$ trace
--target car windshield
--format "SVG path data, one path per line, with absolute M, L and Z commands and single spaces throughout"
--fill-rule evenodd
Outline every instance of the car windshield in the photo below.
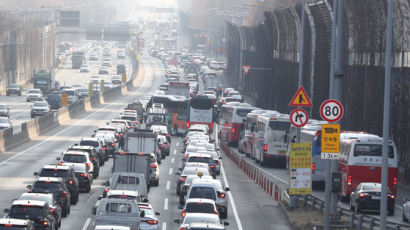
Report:
M 31 94 L 39 94 L 40 92 L 40 90 L 36 89 L 31 89 L 33 90 L 29 90 L 28 93 Z
M 99 143 L 98 141 L 86 140 L 82 140 L 80 143 L 81 146 L 88 146 L 99 147 Z
M 188 213 L 214 213 L 214 207 L 212 203 L 196 202 L 189 202 L 191 203 L 187 203 L 186 208 L 185 208 Z
M 131 204 L 121 203 L 107 203 L 105 209 L 106 212 L 117 213 L 130 213 L 132 212 L 132 208 Z
M 7 108 L 7 106 L 3 104 L 0 104 L 0 110 L 6 110 Z
M 9 119 L 5 117 L 0 117 L 0 123 L 9 123 Z
M 60 170 L 57 168 L 53 169 L 45 169 L 41 170 L 40 174 L 38 175 L 41 177 L 57 177 L 66 178 L 70 177 L 70 174 L 68 170 Z
M 60 185 L 61 184 L 57 182 L 43 181 L 38 181 L 34 183 L 33 190 L 38 189 L 43 190 L 41 189 L 52 191 L 59 190 L 61 189 Z
M 139 184 L 139 179 L 138 177 L 128 176 L 119 176 L 117 182 L 119 184 Z
M 34 194 L 28 193 L 27 194 L 23 194 L 20 198 L 20 200 L 34 200 L 43 201 L 51 205 L 53 204 L 53 202 L 52 195 L 44 194 L 40 195 L 33 193 Z
M 39 206 L 25 205 L 14 205 L 11 209 L 9 214 L 10 218 L 23 219 L 40 219 L 44 217 L 45 215 L 44 211 L 44 207 Z
M 121 120 L 135 121 L 138 119 L 134 116 L 123 116 L 122 115 Z
M 48 105 L 48 103 L 46 102 L 40 101 L 42 102 L 35 102 L 33 106 L 36 107 L 47 107 Z
M 87 162 L 87 159 L 85 155 L 73 154 L 65 154 L 63 158 L 64 163 L 65 162 L 78 163 L 83 163 Z
M 214 188 L 210 187 L 202 187 L 196 186 L 198 187 L 192 187 L 191 191 L 190 192 L 189 198 L 199 198 L 216 200 L 216 197 Z

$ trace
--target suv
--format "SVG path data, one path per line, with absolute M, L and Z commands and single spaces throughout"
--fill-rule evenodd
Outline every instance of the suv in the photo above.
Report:
M 103 166 L 106 160 L 108 160 L 108 154 L 104 145 L 105 141 L 104 139 L 96 138 L 82 138 L 79 144 L 81 146 L 90 146 L 94 147 L 97 153 L 99 160 L 100 166 Z
M 75 205 L 78 201 L 79 197 L 79 182 L 75 175 L 75 172 L 72 166 L 64 165 L 46 165 L 39 171 L 41 172 L 35 172 L 34 174 L 35 176 L 44 177 L 53 177 L 60 178 L 64 179 L 66 185 L 70 192 L 71 198 L 70 202 Z
M 122 64 L 118 64 L 116 67 L 117 71 L 117 75 L 127 74 L 126 73 L 126 65 Z
M 94 168 L 93 173 L 94 178 L 96 178 L 99 176 L 100 162 L 99 157 L 97 153 L 95 148 L 93 146 L 89 146 L 75 145 L 74 146 L 70 146 L 68 149 L 68 151 L 77 151 L 84 152 L 88 153 L 90 159 L 93 164 Z
M 57 109 L 61 108 L 62 104 L 61 103 L 61 95 L 58 93 L 50 93 L 47 97 L 46 101 L 47 101 L 51 108 L 52 109 Z
M 52 229 L 56 229 L 52 226 L 56 226 L 54 217 L 51 211 L 49 206 L 47 202 L 42 201 L 32 200 L 14 200 L 10 208 L 4 210 L 7 214 L 7 218 L 22 219 L 26 220 L 27 219 L 33 221 L 35 229 L 43 229 L 47 230 Z
M 47 101 L 37 101 L 32 105 L 31 110 L 31 118 L 33 118 L 37 116 L 41 116 L 50 112 L 50 106 Z
M 6 88 L 6 96 L 8 96 L 12 94 L 18 94 L 16 95 L 21 96 L 22 92 L 22 87 L 17 84 L 9 84 Z
M 63 153 L 62 154 L 62 158 L 58 157 L 55 159 L 59 161 L 58 164 L 61 165 L 68 165 L 73 166 L 75 170 L 80 167 L 84 165 L 86 168 L 87 172 L 94 174 L 94 166 L 87 152 L 79 151 L 68 151 Z
M 69 190 L 65 184 L 64 179 L 60 178 L 48 177 L 38 177 L 32 186 L 28 184 L 27 188 L 31 191 L 29 192 L 42 193 L 53 193 L 58 203 L 62 209 L 62 216 L 65 217 L 70 213 L 70 202 L 71 198 Z
M 55 221 L 56 226 L 55 230 L 56 229 L 61 226 L 61 222 L 62 210 L 61 208 L 54 197 L 55 196 L 51 193 L 24 193 L 20 196 L 19 200 L 32 200 L 43 201 L 49 204 L 51 213 L 53 214 Z

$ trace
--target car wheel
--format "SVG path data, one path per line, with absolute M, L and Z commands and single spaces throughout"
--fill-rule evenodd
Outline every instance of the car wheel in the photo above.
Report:
M 89 184 L 86 190 L 86 193 L 90 193 L 91 189 L 91 184 Z
M 58 224 L 58 227 L 61 227 L 61 217 Z
M 402 217 L 403 222 L 407 222 L 408 220 L 405 216 L 405 214 L 403 210 Z
M 357 202 L 356 203 L 355 208 L 355 212 L 358 213 L 362 212 L 361 211 Z
M 65 207 L 62 212 L 62 216 L 65 217 L 69 216 L 68 215 L 68 209 L 69 208 Z
M 351 211 L 354 211 L 354 208 L 352 204 L 352 199 L 350 199 L 349 206 Z
M 220 214 L 220 216 L 221 218 L 226 219 L 228 216 L 228 211 L 226 210 L 225 212 Z

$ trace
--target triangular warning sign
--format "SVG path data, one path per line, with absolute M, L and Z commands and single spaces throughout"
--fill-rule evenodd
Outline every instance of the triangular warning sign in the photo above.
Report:
M 243 65 L 241 66 L 243 71 L 245 75 L 247 75 L 249 71 L 252 67 L 253 66 L 247 65 Z
M 303 86 L 300 86 L 298 90 L 292 99 L 289 104 L 290 107 L 295 106 L 308 107 L 312 107 L 312 104 Z

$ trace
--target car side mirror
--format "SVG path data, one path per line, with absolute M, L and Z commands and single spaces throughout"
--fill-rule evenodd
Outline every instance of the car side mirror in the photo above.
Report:
M 105 183 L 104 181 L 102 185 L 105 186 L 110 186 L 110 181 L 107 180 Z
M 28 189 L 32 189 L 32 185 L 27 185 L 26 188 Z
M 175 175 L 181 175 L 181 172 L 175 172 Z
M 94 130 L 94 132 L 97 132 L 97 130 Z
M 62 159 L 59 157 L 57 157 L 56 160 L 59 161 Z
M 4 210 L 5 213 L 9 213 L 10 211 L 10 209 L 6 208 Z
M 176 219 L 175 218 L 174 223 L 180 224 L 181 223 L 180 219 Z
M 183 206 L 181 205 L 179 205 L 178 208 L 178 209 L 182 210 L 180 209 L 183 209 Z
M 224 224 L 223 222 L 224 226 L 229 226 L 229 222 L 224 222 Z
M 182 168 L 178 168 L 179 171 L 182 171 Z
M 33 174 L 34 176 L 38 176 L 40 174 L 38 172 L 34 172 Z
M 141 211 L 140 213 L 140 217 L 145 217 L 145 211 Z
M 159 216 L 160 214 L 160 212 L 155 212 L 155 215 Z
M 227 187 L 225 189 L 226 192 L 230 191 L 230 189 L 231 188 Z
M 103 196 L 99 196 L 98 199 L 99 200 L 103 199 L 104 197 Z
M 94 207 L 92 209 L 92 214 L 95 215 L 96 215 L 97 209 L 98 208 Z
M 222 159 L 222 157 L 219 157 L 219 159 Z
M 148 198 L 144 198 L 143 201 L 144 202 L 146 203 L 149 202 Z

